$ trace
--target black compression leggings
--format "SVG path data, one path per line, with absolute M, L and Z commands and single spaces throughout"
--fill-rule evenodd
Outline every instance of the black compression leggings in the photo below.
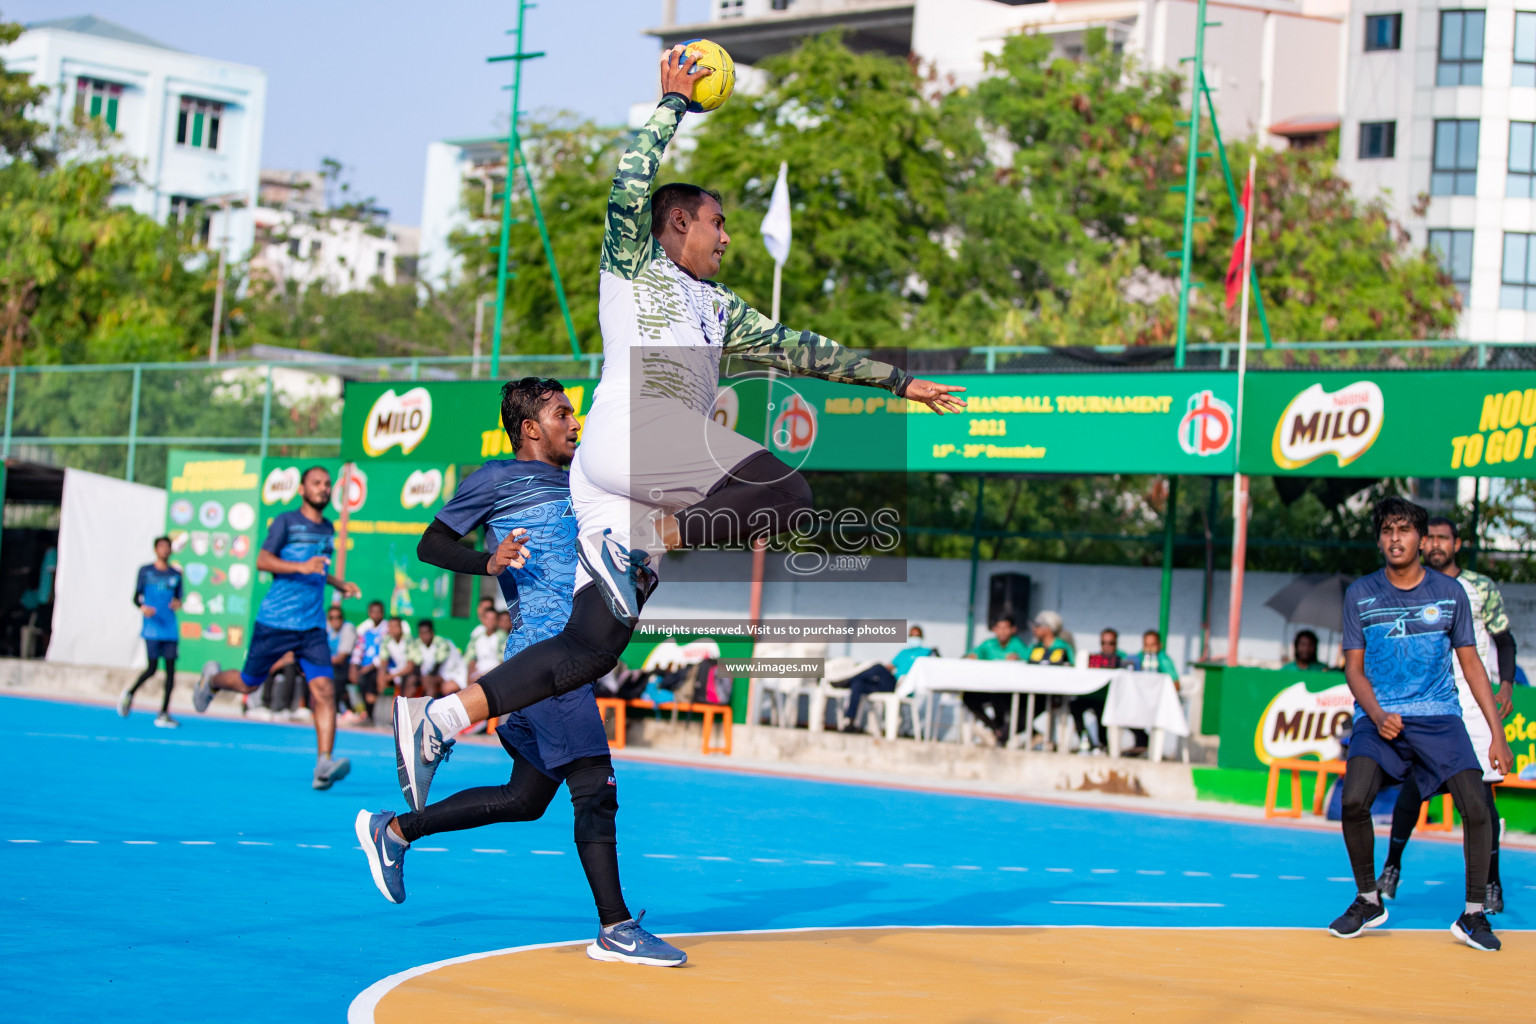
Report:
M 561 778 L 552 779 L 515 754 L 511 779 L 503 786 L 470 788 L 397 819 L 407 843 L 437 833 L 472 829 L 495 823 L 531 821 L 541 818 L 564 781 L 570 791 L 575 819 L 575 844 L 603 926 L 614 924 L 632 917 L 623 899 L 618 868 L 614 818 L 618 805 L 614 792 L 612 763 L 608 756 L 579 758 L 555 770 Z
M 1375 890 L 1374 830 L 1371 818 L 1371 807 L 1386 777 L 1379 765 L 1368 757 L 1357 756 L 1349 758 L 1343 783 L 1342 804 L 1343 834 L 1358 890 L 1366 893 Z M 1462 818 L 1466 869 L 1466 902 L 1482 903 L 1485 898 L 1490 847 L 1491 823 L 1480 770 L 1468 769 L 1447 780 L 1446 785 Z
M 761 536 L 773 536 L 788 530 L 793 520 L 811 510 L 812 491 L 803 476 L 767 451 L 762 451 L 736 467 L 717 484 L 703 500 L 677 513 L 680 537 L 684 548 L 738 547 Z
M 1419 815 L 1424 799 L 1411 775 L 1402 785 L 1393 813 L 1389 851 L 1386 860 L 1386 864 L 1400 867 L 1402 852 L 1417 825 Z M 1499 854 L 1499 815 L 1496 804 L 1494 788 L 1491 783 L 1484 782 L 1483 787 L 1490 818 L 1490 852 L 1488 882 L 1499 882 L 1498 862 Z
M 165 680 L 162 699 L 161 714 L 167 714 L 174 683 L 174 679 L 176 659 L 167 657 L 164 661 L 165 667 Z M 148 665 L 144 671 L 135 681 L 130 690 L 130 698 L 148 680 L 155 674 L 158 663 L 162 659 L 150 659 Z

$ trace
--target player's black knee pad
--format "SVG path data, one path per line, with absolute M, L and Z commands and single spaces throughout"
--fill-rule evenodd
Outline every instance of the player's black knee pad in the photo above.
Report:
M 574 838 L 577 843 L 590 842 L 616 844 L 616 817 L 618 806 L 615 775 L 610 765 L 590 768 L 572 773 L 567 780 L 574 811 Z

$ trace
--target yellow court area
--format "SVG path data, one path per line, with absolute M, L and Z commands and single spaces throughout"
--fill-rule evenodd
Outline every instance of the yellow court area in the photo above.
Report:
M 412 1024 L 424 1021 L 590 1024 L 763 1024 L 786 1021 L 892 1022 L 896 1024 L 1128 1021 L 1229 1022 L 1379 1021 L 1386 1023 L 1525 1020 L 1536 1001 L 1536 934 L 1506 932 L 1501 953 L 1480 953 L 1455 943 L 1447 931 L 1382 931 L 1344 942 L 1321 930 L 1026 928 L 846 929 L 695 936 L 673 939 L 690 953 L 687 968 L 661 969 L 590 961 L 582 944 L 501 952 L 428 970 L 388 988 L 368 1015 L 368 993 L 353 1005 L 352 1023 Z

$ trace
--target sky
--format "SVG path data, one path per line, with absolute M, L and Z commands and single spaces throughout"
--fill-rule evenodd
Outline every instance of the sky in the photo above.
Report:
M 0 16 L 23 23 L 84 14 L 106 18 L 176 49 L 262 68 L 267 74 L 267 103 L 262 155 L 263 167 L 315 170 L 327 155 L 344 163 L 357 194 L 376 198 L 395 222 L 419 225 L 426 147 L 431 141 L 505 131 L 509 102 L 510 63 L 487 65 L 486 57 L 514 52 L 515 0 L 447 0 L 407 3 L 396 0 L 245 0 L 0 0 Z M 548 53 L 525 66 L 523 108 L 532 115 L 566 109 L 608 124 L 625 122 L 630 104 L 655 97 L 659 43 L 641 32 L 660 23 L 662 0 L 546 0 L 527 14 L 527 49 Z M 707 20 L 709 0 L 677 0 L 680 23 Z

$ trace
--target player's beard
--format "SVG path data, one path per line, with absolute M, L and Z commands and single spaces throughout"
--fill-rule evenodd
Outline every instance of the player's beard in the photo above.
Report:
M 1451 558 L 1438 551 L 1434 551 L 1426 554 L 1424 561 L 1429 567 L 1441 572 L 1450 562 Z

